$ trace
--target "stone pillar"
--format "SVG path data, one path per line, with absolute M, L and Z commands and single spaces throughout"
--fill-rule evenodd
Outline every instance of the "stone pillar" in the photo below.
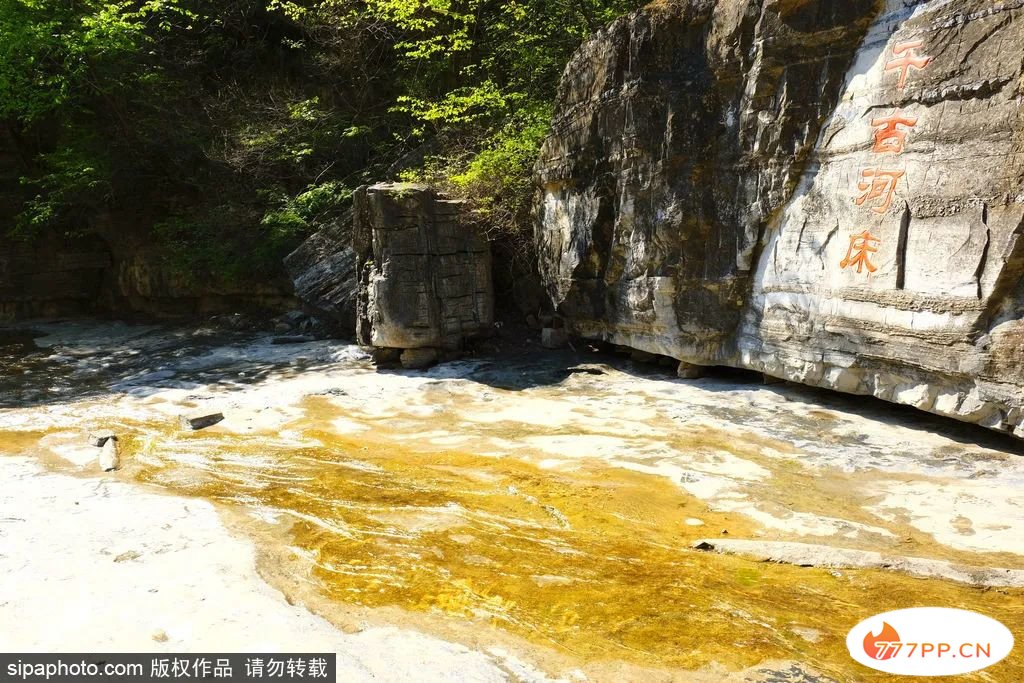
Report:
M 364 346 L 399 349 L 459 349 L 465 339 L 489 335 L 493 331 L 494 307 L 490 245 L 476 229 L 463 220 L 466 204 L 439 196 L 427 186 L 414 184 L 379 184 L 357 190 L 354 200 L 353 247 L 356 254 L 359 282 L 357 298 L 357 341 Z

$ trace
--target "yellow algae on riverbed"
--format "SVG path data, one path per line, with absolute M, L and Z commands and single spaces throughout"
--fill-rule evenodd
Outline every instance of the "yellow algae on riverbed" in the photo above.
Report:
M 486 457 L 450 449 L 421 450 L 376 431 L 345 437 L 306 426 L 302 434 L 318 447 L 288 447 L 257 437 L 217 434 L 177 437 L 176 445 L 199 442 L 204 456 L 202 464 L 166 459 L 135 467 L 138 478 L 180 491 L 290 519 L 289 542 L 314 559 L 312 577 L 329 600 L 369 607 L 395 607 L 491 624 L 583 663 L 612 659 L 659 668 L 694 669 L 716 662 L 737 670 L 769 659 L 801 661 L 842 680 L 883 680 L 849 659 L 844 636 L 855 623 L 879 611 L 929 605 L 971 609 L 988 614 L 1018 632 L 1024 627 L 1024 591 L 988 590 L 876 571 L 835 571 L 761 563 L 689 550 L 694 540 L 707 537 L 755 538 L 760 530 L 742 515 L 716 513 L 663 477 L 618 469 L 598 460 L 576 460 L 570 468 L 543 469 L 516 457 Z M 1024 662 L 1013 656 L 975 680 L 1024 680 Z M 155 454 L 161 450 L 160 436 L 153 436 L 146 447 Z M 704 526 L 686 524 L 698 518 Z

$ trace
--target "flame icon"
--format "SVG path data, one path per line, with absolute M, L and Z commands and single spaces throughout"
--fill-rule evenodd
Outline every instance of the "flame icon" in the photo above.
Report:
M 863 643 L 865 653 L 870 657 L 877 660 L 884 660 L 892 658 L 896 652 L 895 648 L 886 647 L 890 643 L 896 643 L 901 642 L 898 632 L 887 622 L 883 622 L 883 627 L 879 635 L 875 636 L 869 631 L 865 637 Z

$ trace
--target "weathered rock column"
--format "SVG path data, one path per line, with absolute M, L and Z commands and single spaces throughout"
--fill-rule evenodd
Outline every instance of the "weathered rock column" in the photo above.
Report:
M 472 226 L 461 219 L 464 203 L 443 198 L 424 185 L 404 184 L 381 184 L 357 190 L 354 201 L 353 246 L 356 254 L 359 282 L 357 301 L 357 340 L 361 345 L 404 350 L 403 365 L 421 367 L 435 361 L 439 351 L 460 349 L 465 339 L 489 335 L 493 329 L 494 309 L 491 257 L 489 242 Z

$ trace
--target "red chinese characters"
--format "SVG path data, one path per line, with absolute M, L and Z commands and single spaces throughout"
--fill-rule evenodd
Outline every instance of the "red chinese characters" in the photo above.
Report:
M 900 127 L 913 128 L 918 122 L 918 117 L 904 116 L 900 109 L 896 109 L 890 116 L 873 118 L 870 125 L 875 128 L 873 153 L 890 153 L 899 154 L 903 152 L 906 141 L 907 131 L 901 130 Z
M 885 214 L 892 205 L 901 181 L 906 174 L 906 169 L 878 166 L 861 170 L 858 185 L 859 194 L 855 199 L 856 206 L 869 207 L 875 214 Z M 901 155 L 905 149 L 908 135 L 918 123 L 918 117 L 905 114 L 897 107 L 890 115 L 871 118 L 874 142 L 871 150 L 872 154 L 886 154 Z M 918 50 L 924 45 L 922 40 L 900 42 L 894 46 L 891 59 L 885 64 L 884 73 L 899 72 L 897 87 L 903 89 L 912 70 L 923 70 L 932 62 L 932 57 L 919 55 Z M 871 261 L 871 255 L 878 252 L 881 241 L 867 229 L 850 236 L 850 242 L 846 257 L 839 263 L 842 269 L 857 267 L 857 273 L 874 273 L 878 269 Z
M 886 213 L 891 206 L 899 181 L 905 175 L 905 171 L 893 170 L 883 170 L 879 168 L 866 169 L 861 172 L 862 180 L 857 184 L 862 193 L 856 200 L 857 206 L 862 206 L 866 203 L 878 199 L 882 200 L 871 208 L 875 213 L 882 214 Z
M 866 268 L 870 274 L 876 272 L 878 268 L 870 262 L 870 254 L 877 253 L 880 240 L 866 230 L 859 234 L 851 235 L 847 254 L 841 263 L 841 268 L 856 266 L 859 274 Z
M 923 41 L 919 40 L 899 43 L 893 49 L 894 58 L 885 64 L 885 71 L 900 71 L 898 88 L 904 89 L 910 69 L 922 70 L 932 61 L 933 57 L 918 57 L 915 51 L 923 45 Z

